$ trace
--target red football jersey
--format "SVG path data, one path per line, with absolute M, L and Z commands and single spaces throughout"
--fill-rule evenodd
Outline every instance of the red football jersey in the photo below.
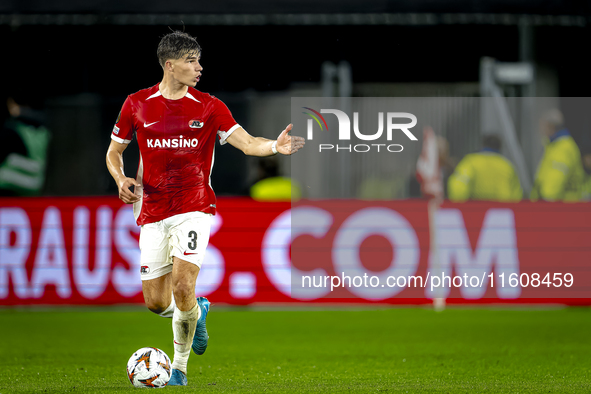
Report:
M 141 186 L 135 192 L 142 197 L 139 202 L 134 204 L 134 213 L 138 226 L 158 221 L 178 214 L 197 211 L 214 214 L 216 201 L 210 180 L 214 157 L 215 138 L 217 134 L 222 145 L 226 143 L 226 138 L 235 130 L 240 127 L 233 118 L 229 110 L 221 100 L 190 87 L 183 98 L 176 100 L 166 99 L 160 94 L 159 84 L 128 96 L 123 106 L 110 138 L 120 143 L 130 143 L 135 133 L 141 155 L 136 179 Z

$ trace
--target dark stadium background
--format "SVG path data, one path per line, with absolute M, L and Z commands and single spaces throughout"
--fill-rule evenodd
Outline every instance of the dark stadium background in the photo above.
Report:
M 0 97 L 3 103 L 13 89 L 30 91 L 39 105 L 65 107 L 70 102 L 88 100 L 88 106 L 99 110 L 99 117 L 93 112 L 85 122 L 83 111 L 75 114 L 62 111 L 59 116 L 49 117 L 54 136 L 51 147 L 46 195 L 101 195 L 114 193 L 116 189 L 103 165 L 109 132 L 126 95 L 158 83 L 162 75 L 155 52 L 160 37 L 171 29 L 183 29 L 197 37 L 203 48 L 204 76 L 197 88 L 225 99 L 238 121 L 256 136 L 257 131 L 248 129 L 247 92 L 281 91 L 298 82 L 320 82 L 321 62 L 346 60 L 351 64 L 354 83 L 375 82 L 478 82 L 480 57 L 488 56 L 504 62 L 520 62 L 519 20 L 520 15 L 580 18 L 574 23 L 557 20 L 533 26 L 528 56 L 537 64 L 552 69 L 559 80 L 559 96 L 588 96 L 591 89 L 591 59 L 588 55 L 589 31 L 589 6 L 576 2 L 552 1 L 352 1 L 259 1 L 183 2 L 175 3 L 124 1 L 82 2 L 29 2 L 7 1 L 0 4 L 0 42 L 2 50 Z M 212 182 L 218 194 L 244 194 L 248 191 L 246 159 L 236 150 L 219 148 Z M 347 22 L 314 22 L 314 16 L 383 14 L 398 15 L 403 22 L 394 25 L 342 24 Z M 577 138 L 589 130 L 590 120 L 569 116 L 569 108 L 564 108 Z M 125 156 L 128 173 L 134 173 L 137 165 L 137 152 L 133 144 Z M 206 19 L 195 25 L 195 15 L 230 17 L 224 24 L 211 25 Z M 294 25 L 278 25 L 278 17 L 299 16 Z M 133 25 L 122 25 L 118 17 L 136 15 Z M 495 22 L 477 22 L 482 15 L 497 15 Z M 430 23 L 412 21 L 417 15 L 428 15 Z M 458 23 L 445 22 L 444 15 L 458 15 Z M 253 22 L 243 22 L 240 15 L 260 18 Z M 6 118 L 6 108 L 1 105 L 1 118 Z

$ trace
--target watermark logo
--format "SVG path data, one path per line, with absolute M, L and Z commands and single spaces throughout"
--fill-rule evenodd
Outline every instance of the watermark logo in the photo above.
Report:
M 319 125 L 321 132 L 325 129 L 328 131 L 327 123 L 322 114 L 332 114 L 336 116 L 338 123 L 338 141 L 351 141 L 351 128 L 356 138 L 363 141 L 376 141 L 380 139 L 386 130 L 386 140 L 391 142 L 395 131 L 401 131 L 412 141 L 418 141 L 417 137 L 409 130 L 417 124 L 417 117 L 411 113 L 401 112 L 378 112 L 378 131 L 372 134 L 366 134 L 361 132 L 359 128 L 359 112 L 353 112 L 353 127 L 351 127 L 351 121 L 348 115 L 343 111 L 336 109 L 321 109 L 318 111 L 308 107 L 302 107 L 312 112 L 302 112 L 311 117 L 307 122 L 307 140 L 314 140 L 314 122 Z M 339 145 L 329 144 L 319 144 L 319 152 L 329 150 L 354 152 L 368 152 L 372 150 L 380 151 L 380 148 L 389 152 L 402 152 L 403 146 L 399 144 L 372 143 L 374 144 Z M 400 122 L 401 119 L 406 119 L 407 122 Z
M 322 115 L 318 112 L 311 108 L 307 107 L 303 107 L 303 108 L 313 112 L 313 114 L 312 114 L 308 112 L 302 112 L 312 117 L 320 127 L 322 131 L 323 129 L 323 125 L 321 124 L 323 123 L 326 128 L 327 132 L 328 131 L 328 127 L 326 121 Z M 308 138 L 310 141 L 313 137 L 312 125 L 312 119 L 308 119 Z M 322 123 L 320 121 L 318 118 L 322 119 Z

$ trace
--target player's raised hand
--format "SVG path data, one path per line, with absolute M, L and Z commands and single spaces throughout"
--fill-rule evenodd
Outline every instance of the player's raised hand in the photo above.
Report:
M 131 178 L 123 178 L 121 182 L 118 182 L 119 192 L 119 197 L 124 203 L 128 204 L 132 204 L 140 200 L 140 196 L 133 193 L 130 189 L 131 186 L 139 187 L 140 185 L 135 179 Z
M 281 133 L 277 139 L 277 144 L 276 148 L 279 153 L 286 155 L 290 155 L 296 152 L 300 149 L 305 145 L 305 140 L 303 137 L 295 136 L 291 136 L 289 133 L 294 125 L 290 124 Z

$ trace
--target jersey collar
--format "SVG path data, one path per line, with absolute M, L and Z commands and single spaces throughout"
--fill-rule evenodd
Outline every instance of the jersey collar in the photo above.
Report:
M 485 147 L 481 149 L 481 152 L 498 153 L 500 153 L 500 151 L 492 148 L 486 147 Z
M 186 94 L 184 97 L 186 97 L 199 103 L 201 103 L 200 101 L 195 98 L 188 90 Z M 147 98 L 146 100 L 160 96 L 162 96 L 162 95 L 159 89 L 158 91 Z
M 570 135 L 569 131 L 565 128 L 566 129 L 562 129 L 556 132 L 551 136 L 549 137 L 550 143 L 551 143 L 558 139 L 559 138 L 567 136 L 571 136 Z

